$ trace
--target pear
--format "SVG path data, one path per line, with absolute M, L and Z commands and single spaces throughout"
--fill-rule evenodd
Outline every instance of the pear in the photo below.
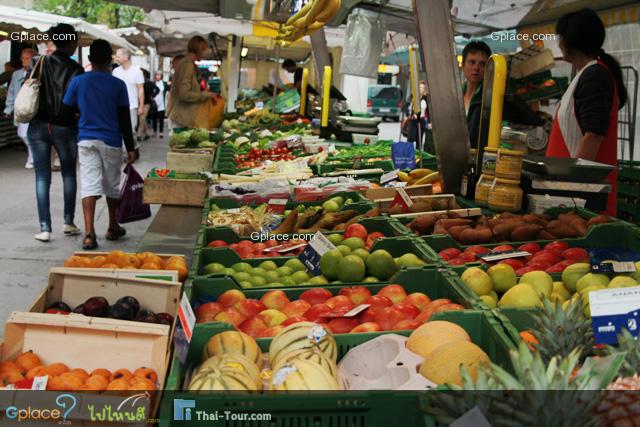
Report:
M 539 292 L 530 285 L 525 283 L 522 283 L 514 286 L 504 294 L 498 303 L 498 307 L 503 308 L 513 307 L 518 308 L 528 308 L 541 306 L 542 304 Z

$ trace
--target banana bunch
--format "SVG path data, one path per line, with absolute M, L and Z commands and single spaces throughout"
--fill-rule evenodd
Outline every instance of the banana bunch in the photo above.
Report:
M 398 178 L 403 182 L 407 182 L 407 186 L 421 185 L 433 183 L 439 179 L 439 173 L 425 168 L 418 169 L 414 169 L 408 173 L 402 171 L 398 172 Z
M 276 41 L 291 43 L 306 35 L 313 33 L 330 21 L 340 8 L 341 0 L 310 0 L 295 14 L 288 19 L 285 25 L 280 28 Z

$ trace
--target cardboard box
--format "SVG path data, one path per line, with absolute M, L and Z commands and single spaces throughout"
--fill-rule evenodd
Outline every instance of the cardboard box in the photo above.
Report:
M 384 188 L 368 189 L 363 191 L 365 197 L 371 200 L 385 199 L 394 197 L 396 193 L 396 188 L 388 187 L 390 188 Z M 432 185 L 430 184 L 421 185 L 404 187 L 405 192 L 410 196 L 432 195 Z
M 214 156 L 214 151 L 182 151 L 169 151 L 167 154 L 166 165 L 167 169 L 171 169 L 178 172 L 189 173 L 204 172 L 202 171 L 210 172 L 212 171 Z
M 544 214 L 545 210 L 556 207 L 577 207 L 584 208 L 586 201 L 585 199 L 556 196 L 532 194 L 527 195 L 528 206 L 528 210 L 533 213 L 541 215 Z
M 144 183 L 143 198 L 145 204 L 158 204 L 180 206 L 192 206 L 203 207 L 207 196 L 208 186 L 208 182 L 203 179 L 182 179 L 160 178 L 152 178 L 146 177 Z

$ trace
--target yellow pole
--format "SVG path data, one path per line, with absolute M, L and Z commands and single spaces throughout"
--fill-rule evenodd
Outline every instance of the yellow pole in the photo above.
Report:
M 321 127 L 328 127 L 329 111 L 330 90 L 332 78 L 332 70 L 330 66 L 325 66 L 324 69 L 323 87 L 322 112 L 321 123 Z
M 494 54 L 488 59 L 494 61 L 494 68 L 493 83 L 491 103 L 491 110 L 487 146 L 491 148 L 498 148 L 500 144 L 501 129 L 502 125 L 503 108 L 507 70 L 505 57 L 499 54 Z
M 309 72 L 308 68 L 304 68 L 303 70 L 301 86 L 300 95 L 300 106 L 299 115 L 304 116 L 306 112 L 307 90 L 307 86 L 308 82 Z
M 412 46 L 409 47 L 410 73 L 410 82 L 412 94 L 412 98 L 413 112 L 417 114 L 421 111 L 420 106 L 420 97 L 418 83 L 418 72 L 417 67 L 416 48 Z

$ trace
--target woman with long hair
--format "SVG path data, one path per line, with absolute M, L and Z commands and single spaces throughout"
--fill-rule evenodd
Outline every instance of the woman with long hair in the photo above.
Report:
M 573 65 L 575 75 L 561 101 L 556 114 L 546 155 L 551 157 L 580 158 L 613 165 L 617 165 L 617 137 L 618 111 L 627 101 L 627 95 L 619 63 L 602 49 L 606 34 L 604 26 L 598 15 L 590 9 L 584 9 L 564 15 L 557 24 L 556 31 L 560 37 L 559 46 L 563 55 L 563 59 Z M 615 169 L 607 178 L 612 187 L 607 203 L 606 213 L 615 216 L 617 200 L 617 173 Z

